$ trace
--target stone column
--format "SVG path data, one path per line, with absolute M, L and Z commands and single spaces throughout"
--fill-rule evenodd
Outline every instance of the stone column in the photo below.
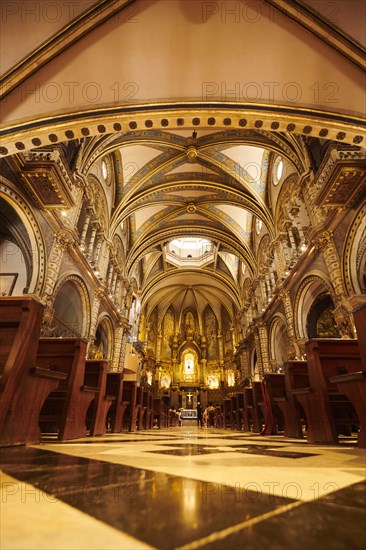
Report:
M 240 353 L 240 361 L 242 374 L 243 378 L 246 378 L 250 376 L 249 354 L 249 348 L 245 345 L 242 349 Z
M 89 346 L 92 344 L 95 338 L 96 328 L 97 321 L 101 302 L 104 296 L 104 291 L 101 289 L 97 289 L 94 294 L 91 311 L 91 316 L 89 336 Z
M 53 306 L 54 297 L 53 295 L 56 283 L 57 282 L 61 265 L 64 254 L 69 251 L 72 246 L 74 241 L 66 231 L 60 231 L 55 234 L 54 239 L 50 253 L 48 262 L 46 280 L 42 298 L 46 303 L 46 307 L 43 318 L 43 333 L 47 333 L 47 327 L 52 321 L 54 313 Z
M 294 326 L 293 311 L 289 293 L 287 290 L 282 289 L 278 295 L 279 299 L 283 302 L 285 313 L 287 330 L 288 334 L 288 348 L 287 350 L 289 359 L 293 359 L 297 356 L 301 356 L 299 347 L 296 341 Z
M 263 366 L 261 352 L 261 346 L 259 334 L 257 327 L 255 327 L 254 330 L 254 335 L 255 345 L 257 353 L 257 364 L 259 373 L 262 378 L 264 373 Z
M 286 270 L 286 265 L 284 259 L 281 243 L 278 239 L 274 243 L 274 254 L 279 278 L 282 278 L 284 273 Z
M 217 335 L 219 354 L 219 363 L 221 367 L 224 365 L 224 359 L 223 340 L 223 336 L 221 330 L 219 330 Z
M 107 286 L 109 290 L 111 290 L 111 286 L 114 272 L 114 265 L 111 263 L 110 262 L 109 268 L 107 280 Z
M 261 358 L 263 373 L 271 372 L 271 368 L 269 359 L 268 340 L 267 328 L 266 324 L 263 320 L 259 319 L 260 320 L 256 320 L 256 330 L 258 337 L 258 341 Z
M 157 333 L 156 356 L 158 361 L 160 361 L 161 355 L 161 350 L 162 336 L 162 332 L 160 326 Z
M 114 340 L 114 351 L 112 363 L 110 367 L 110 372 L 123 372 L 124 356 L 122 362 L 121 357 L 123 342 L 123 338 L 125 330 L 128 324 L 126 319 L 122 319 L 117 322 L 115 331 Z
M 81 245 L 84 246 L 85 244 L 85 240 L 88 229 L 89 229 L 92 212 L 93 211 L 87 210 L 86 212 L 86 216 L 83 227 L 81 235 L 80 240 Z
M 115 298 L 115 292 L 117 281 L 118 274 L 115 269 L 115 273 L 114 271 L 111 287 L 111 293 Z
M 92 259 L 93 257 L 93 252 L 94 244 L 98 227 L 97 226 L 96 222 L 92 222 L 92 230 L 87 252 L 89 258 Z
M 117 372 L 122 372 L 124 367 L 126 354 L 126 348 L 129 334 L 130 326 L 127 319 L 124 325 L 124 330 L 122 338 L 121 348 L 120 355 L 119 369 L 121 369 L 121 370 Z
M 117 280 L 115 294 L 116 300 L 118 303 L 119 306 L 120 304 L 120 293 L 121 289 L 122 279 L 120 275 L 118 275 Z
M 99 261 L 99 258 L 103 241 L 104 236 L 103 232 L 99 231 L 97 234 L 97 241 L 96 248 L 95 250 L 93 259 L 96 265 L 98 265 Z
M 99 262 L 99 271 L 104 280 L 106 278 L 109 264 L 109 255 L 111 246 L 109 242 L 106 242 L 101 258 Z
M 332 231 L 324 231 L 316 238 L 315 245 L 318 250 L 322 252 L 333 287 L 335 295 L 335 304 L 334 317 L 342 338 L 353 338 L 354 333 L 353 324 L 350 313 L 351 308 L 346 298 L 346 294 L 341 271 L 340 263 L 337 251 L 334 243 Z

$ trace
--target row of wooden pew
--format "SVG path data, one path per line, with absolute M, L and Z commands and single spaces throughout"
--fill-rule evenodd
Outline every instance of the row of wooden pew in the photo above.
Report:
M 306 343 L 307 361 L 288 361 L 284 367 L 284 374 L 265 374 L 263 382 L 254 382 L 252 386 L 234 394 L 223 402 L 223 427 L 257 433 L 272 434 L 283 432 L 285 437 L 302 438 L 305 431 L 308 442 L 314 443 L 331 444 L 338 442 L 338 436 L 342 434 L 347 435 L 358 432 L 358 446 L 366 449 L 366 368 L 357 340 L 317 339 Z
M 87 341 L 81 338 L 39 338 L 44 306 L 31 297 L 14 298 L 6 297 L 0 299 L 0 443 L 5 444 L 39 443 L 42 434 L 56 434 L 59 440 L 76 439 L 88 435 L 102 435 L 108 431 L 117 433 L 123 430 L 150 429 L 154 424 L 162 427 L 166 425 L 167 414 L 164 410 L 160 399 L 153 400 L 152 393 L 137 386 L 136 382 L 124 381 L 121 373 L 107 373 L 107 361 L 86 360 Z

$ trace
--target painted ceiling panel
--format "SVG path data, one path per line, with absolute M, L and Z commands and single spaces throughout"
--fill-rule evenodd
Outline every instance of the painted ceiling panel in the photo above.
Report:
M 236 281 L 238 277 L 238 273 L 239 261 L 238 257 L 230 253 L 220 251 L 219 253 L 218 253 L 225 263 L 234 279 Z
M 245 209 L 227 204 L 220 204 L 215 207 L 224 213 L 235 221 L 239 226 L 245 230 L 249 230 L 248 226 L 251 222 L 251 214 Z
M 153 222 L 156 217 L 158 213 L 165 209 L 165 205 L 159 206 L 161 205 L 156 205 L 152 206 L 148 206 L 136 211 L 134 215 L 135 219 L 136 229 L 137 232 L 139 229 L 146 221 Z
M 141 145 L 134 145 L 130 146 L 124 147 L 121 150 L 123 168 L 123 172 L 124 184 L 126 185 L 131 179 L 134 176 L 149 162 L 160 154 L 161 154 L 161 151 L 152 147 L 149 147 Z
M 204 197 L 207 195 L 207 191 L 193 190 L 195 189 L 189 190 L 185 190 L 183 189 L 178 191 L 170 192 L 171 195 L 176 195 L 180 197 L 196 197 L 194 198 L 200 197 Z
M 195 172 L 203 175 L 206 174 L 211 174 L 215 173 L 215 172 L 198 163 L 186 163 L 179 166 L 168 172 L 166 173 L 169 174 L 185 172 Z

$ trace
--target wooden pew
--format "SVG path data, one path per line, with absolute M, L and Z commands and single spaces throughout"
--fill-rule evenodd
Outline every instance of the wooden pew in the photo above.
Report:
M 123 377 L 122 373 L 107 373 L 106 390 L 106 402 L 111 401 L 111 405 L 108 409 L 106 420 L 107 430 L 113 433 L 119 433 L 122 429 L 122 419 L 126 405 L 122 400 L 123 394 Z
M 360 424 L 360 430 L 358 436 L 358 446 L 361 448 L 366 448 L 366 303 L 353 313 L 358 339 L 358 346 L 360 354 L 360 369 L 357 368 L 357 362 L 350 363 L 343 365 L 342 370 L 337 376 L 331 377 L 330 382 L 336 384 L 339 391 L 344 393 L 352 403 L 357 413 Z
M 253 405 L 257 411 L 257 415 L 259 423 L 259 431 L 262 432 L 262 429 L 265 424 L 265 413 L 266 415 L 265 406 L 265 402 L 263 397 L 262 388 L 262 382 L 255 381 L 252 383 L 253 395 Z
M 147 429 L 151 429 L 152 428 L 153 418 L 153 399 L 152 392 L 149 390 L 145 390 L 144 397 L 144 406 L 146 406 L 146 424 L 145 428 Z
M 143 428 L 144 422 L 145 408 L 143 404 L 143 394 L 144 390 L 141 386 L 137 386 L 136 395 L 136 405 L 135 403 L 136 411 L 136 429 L 138 430 L 142 430 Z
M 223 414 L 222 410 L 220 406 L 216 406 L 215 408 L 214 425 L 215 428 L 222 428 L 223 426 Z
M 308 379 L 302 374 L 303 388 L 292 389 L 292 393 L 303 407 L 307 421 L 307 440 L 312 443 L 338 443 L 338 433 L 344 433 L 349 434 L 359 423 L 351 403 L 344 393 L 339 392 L 336 383 L 331 381 L 333 377 L 338 375 L 347 364 L 349 369 L 351 364 L 360 368 L 360 358 L 356 340 L 314 339 L 306 343 L 306 348 L 308 371 Z
M 362 366 L 362 372 L 366 372 L 366 303 L 365 303 L 353 312 L 353 316 L 357 334 L 358 343 L 360 354 Z
M 87 360 L 85 366 L 84 385 L 91 387 L 98 387 L 99 391 L 95 398 L 90 405 L 87 414 L 87 427 L 89 430 L 89 435 L 92 436 L 103 435 L 106 431 L 107 415 L 110 408 L 117 396 L 107 394 L 107 376 L 108 362 L 101 360 Z
M 244 390 L 244 431 L 253 431 L 253 433 L 260 433 L 261 427 L 257 406 L 254 402 L 253 393 L 253 387 L 245 387 Z
M 223 403 L 223 428 L 226 429 L 231 427 L 231 398 L 224 398 Z
M 241 391 L 236 393 L 236 400 L 237 422 L 237 429 L 241 431 L 245 430 L 244 429 L 244 411 L 245 407 L 244 402 L 244 395 L 243 391 Z
M 231 395 L 230 416 L 230 428 L 233 430 L 239 430 L 238 423 L 238 419 L 237 400 L 236 393 L 235 393 Z
M 153 398 L 153 422 L 157 422 L 158 429 L 159 428 L 167 428 L 168 426 L 169 418 L 166 413 L 166 409 L 165 405 L 162 400 L 161 397 L 156 397 L 158 398 Z
M 0 297 L 0 440 L 2 444 L 15 444 L 38 443 L 41 438 L 41 433 L 38 423 L 39 413 L 45 400 L 50 392 L 57 388 L 64 375 L 51 368 L 42 368 L 36 361 L 36 357 L 44 306 L 32 297 L 25 296 L 21 297 Z
M 301 391 L 305 388 L 307 392 L 309 387 L 309 382 L 307 366 L 307 362 L 299 360 L 290 360 L 284 363 L 284 369 L 285 393 L 286 397 L 285 401 L 278 399 L 277 404 L 281 410 L 284 420 L 284 437 L 303 438 L 303 427 L 306 423 L 301 404 L 296 397 L 296 393 Z
M 178 421 L 177 413 L 175 410 L 171 409 L 169 409 L 169 427 L 175 427 L 176 425 L 177 419 Z
M 121 422 L 122 429 L 126 429 L 132 432 L 136 431 L 137 414 L 136 403 L 137 386 L 135 381 L 124 381 L 123 384 L 122 400 L 123 408 L 123 412 Z
M 60 382 L 59 387 L 48 396 L 41 410 L 39 422 L 42 432 L 58 432 L 58 439 L 62 441 L 86 436 L 86 414 L 92 400 L 98 396 L 101 389 L 97 386 L 88 386 L 85 377 L 85 360 L 87 348 L 87 341 L 81 338 L 41 338 L 39 342 L 37 353 L 37 367 L 48 369 L 52 367 L 58 371 L 66 374 L 66 378 Z
M 337 434 L 344 432 L 349 433 L 359 423 L 358 446 L 366 449 L 366 372 L 363 368 L 363 364 L 361 360 L 360 351 L 357 340 L 320 340 L 318 341 L 310 341 L 307 345 L 309 352 L 309 377 L 318 375 L 321 370 L 320 382 L 322 386 L 327 388 L 331 408 Z M 355 417 L 353 408 L 356 412 L 357 418 Z M 344 397 L 346 395 L 347 403 Z M 352 409 L 349 404 L 352 403 Z
M 278 434 L 278 432 L 284 432 L 284 435 L 288 436 L 288 431 L 285 421 L 289 419 L 285 417 L 287 401 L 285 378 L 284 374 L 276 373 L 268 373 L 264 375 L 264 383 L 269 403 L 270 409 L 272 426 L 269 427 L 272 434 Z M 267 418 L 266 423 L 267 425 Z

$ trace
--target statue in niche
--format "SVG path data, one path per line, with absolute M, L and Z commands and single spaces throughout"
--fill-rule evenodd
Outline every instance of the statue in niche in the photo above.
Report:
M 186 315 L 185 320 L 185 331 L 186 339 L 188 340 L 192 340 L 194 336 L 195 330 L 195 320 L 192 312 L 188 312 Z
M 326 338 L 339 337 L 339 333 L 334 318 L 333 312 L 331 306 L 322 311 L 316 323 L 316 327 L 317 335 L 321 338 Z

